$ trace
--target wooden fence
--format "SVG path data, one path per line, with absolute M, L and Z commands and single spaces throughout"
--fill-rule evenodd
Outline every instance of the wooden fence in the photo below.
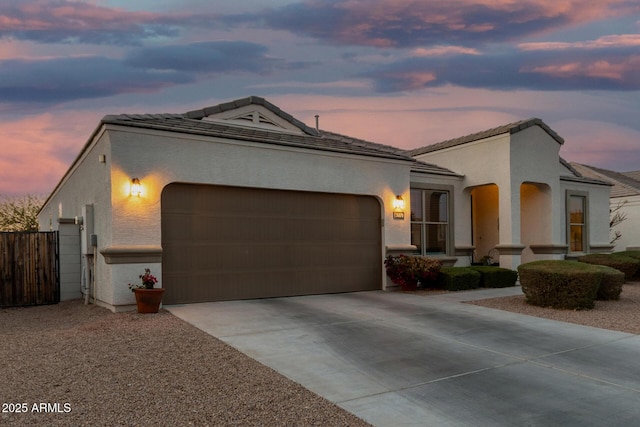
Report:
M 0 307 L 26 306 L 58 303 L 60 299 L 58 232 L 0 232 Z

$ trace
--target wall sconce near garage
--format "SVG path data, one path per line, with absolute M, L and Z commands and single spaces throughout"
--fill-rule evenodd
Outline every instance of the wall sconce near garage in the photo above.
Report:
M 139 179 L 137 178 L 133 178 L 131 184 L 130 195 L 136 197 L 140 197 L 142 192 L 142 187 Z
M 404 215 L 405 203 L 403 198 L 399 195 L 397 195 L 393 202 L 393 206 L 394 210 L 393 215 L 393 219 L 400 220 L 404 220 Z

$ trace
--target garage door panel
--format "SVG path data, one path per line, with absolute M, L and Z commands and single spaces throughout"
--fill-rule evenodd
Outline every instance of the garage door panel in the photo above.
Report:
M 167 233 L 164 237 L 172 241 L 187 240 L 192 240 L 190 236 L 197 235 L 200 240 L 220 241 L 241 240 L 264 241 L 281 241 L 284 235 L 290 241 L 302 240 L 307 241 L 311 239 L 323 241 L 330 241 L 350 239 L 362 240 L 363 236 L 368 232 L 372 235 L 371 240 L 377 240 L 375 236 L 379 233 L 380 223 L 379 218 L 358 220 L 354 219 L 341 220 L 316 218 L 308 219 L 302 218 L 272 217 L 262 218 L 260 222 L 261 226 L 257 228 L 253 224 L 256 220 L 251 217 L 221 217 L 197 215 L 193 216 L 180 215 L 172 218 L 167 226 Z
M 379 289 L 370 285 L 363 285 L 363 278 L 369 276 L 370 283 L 377 283 L 381 279 L 370 274 L 370 269 L 359 267 L 335 269 L 335 273 L 340 274 L 341 280 L 335 280 L 335 274 L 327 274 L 325 270 L 300 270 L 296 271 L 271 269 L 247 271 L 243 272 L 231 271 L 219 271 L 209 274 L 203 273 L 191 276 L 187 280 L 182 275 L 163 277 L 163 280 L 171 280 L 174 292 L 180 296 L 180 303 L 189 303 L 207 301 L 217 301 L 256 298 L 278 297 L 329 293 L 350 292 Z M 256 280 L 256 274 L 260 276 L 260 280 Z M 278 287 L 272 284 L 278 282 Z M 304 282 L 304 286 L 299 285 Z
M 337 247 L 334 243 L 319 244 L 312 245 L 290 244 L 289 245 L 257 244 L 250 245 L 234 244 L 217 246 L 213 245 L 191 246 L 186 245 L 176 246 L 177 250 L 172 258 L 164 261 L 166 270 L 189 274 L 189 270 L 217 270 L 247 268 L 283 268 L 301 266 L 316 266 L 329 267 L 353 264 L 358 265 L 362 263 L 375 263 L 379 260 L 380 254 L 370 250 L 371 245 L 361 244 L 342 244 Z
M 381 288 L 382 263 L 380 205 L 374 197 L 200 185 L 172 184 L 163 191 L 162 202 L 163 285 L 166 303 L 180 303 L 366 290 Z

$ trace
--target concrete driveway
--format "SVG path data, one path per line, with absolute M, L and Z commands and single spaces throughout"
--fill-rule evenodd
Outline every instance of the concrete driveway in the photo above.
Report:
M 340 294 L 166 306 L 169 311 L 376 426 L 420 425 L 425 426 L 626 426 L 640 424 L 640 336 L 569 324 L 465 304 L 460 301 L 520 293 L 519 287 L 424 296 L 378 291 Z

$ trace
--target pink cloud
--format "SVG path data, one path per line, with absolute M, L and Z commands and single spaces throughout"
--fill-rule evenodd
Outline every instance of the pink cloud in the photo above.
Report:
M 604 36 L 594 40 L 575 42 L 545 42 L 523 43 L 516 45 L 522 50 L 526 51 L 549 50 L 585 49 L 615 48 L 622 47 L 633 47 L 640 46 L 640 34 L 624 34 L 622 35 L 614 35 Z
M 0 8 L 0 28 L 5 31 L 11 30 L 24 31 L 38 31 L 56 29 L 83 29 L 87 30 L 94 29 L 123 29 L 130 25 L 148 22 L 158 18 L 158 14 L 146 12 L 132 12 L 121 9 L 104 7 L 84 2 L 37 0 L 15 2 L 11 8 Z
M 475 55 L 480 55 L 480 53 L 477 49 L 460 46 L 435 46 L 431 48 L 417 48 L 412 51 L 412 56 L 420 57 L 425 56 L 435 56 L 458 55 L 462 54 Z
M 74 111 L 62 113 L 48 113 L 36 116 L 31 116 L 14 121 L 7 121 L 0 123 L 0 131 L 3 136 L 0 143 L 0 194 L 24 194 L 28 193 L 45 194 L 50 192 L 66 171 L 86 141 L 99 120 L 94 113 Z
M 602 78 L 622 81 L 627 78 L 632 79 L 640 69 L 640 55 L 634 55 L 629 57 L 608 60 L 600 59 L 586 59 L 565 63 L 561 63 L 538 66 L 530 66 L 522 67 L 521 71 L 526 72 L 544 74 L 555 77 L 566 78 L 573 78 L 582 76 L 592 78 Z
M 249 22 L 257 17 L 264 18 L 270 27 L 287 30 L 340 44 L 351 44 L 381 47 L 399 46 L 403 47 L 467 43 L 500 42 L 556 30 L 562 27 L 640 12 L 640 5 L 628 0 L 558 0 L 554 1 L 538 0 L 462 0 L 452 1 L 430 0 L 354 0 L 339 2 L 328 0 L 310 0 L 246 16 L 245 20 Z
M 203 13 L 194 14 L 186 13 L 158 13 L 142 11 L 133 11 L 117 8 L 101 6 L 95 2 L 64 0 L 11 0 L 0 5 L 0 37 L 46 43 L 62 43 L 77 42 L 93 44 L 128 45 L 140 44 L 142 40 L 160 36 L 176 36 L 178 28 L 189 26 L 210 28 L 215 15 Z

